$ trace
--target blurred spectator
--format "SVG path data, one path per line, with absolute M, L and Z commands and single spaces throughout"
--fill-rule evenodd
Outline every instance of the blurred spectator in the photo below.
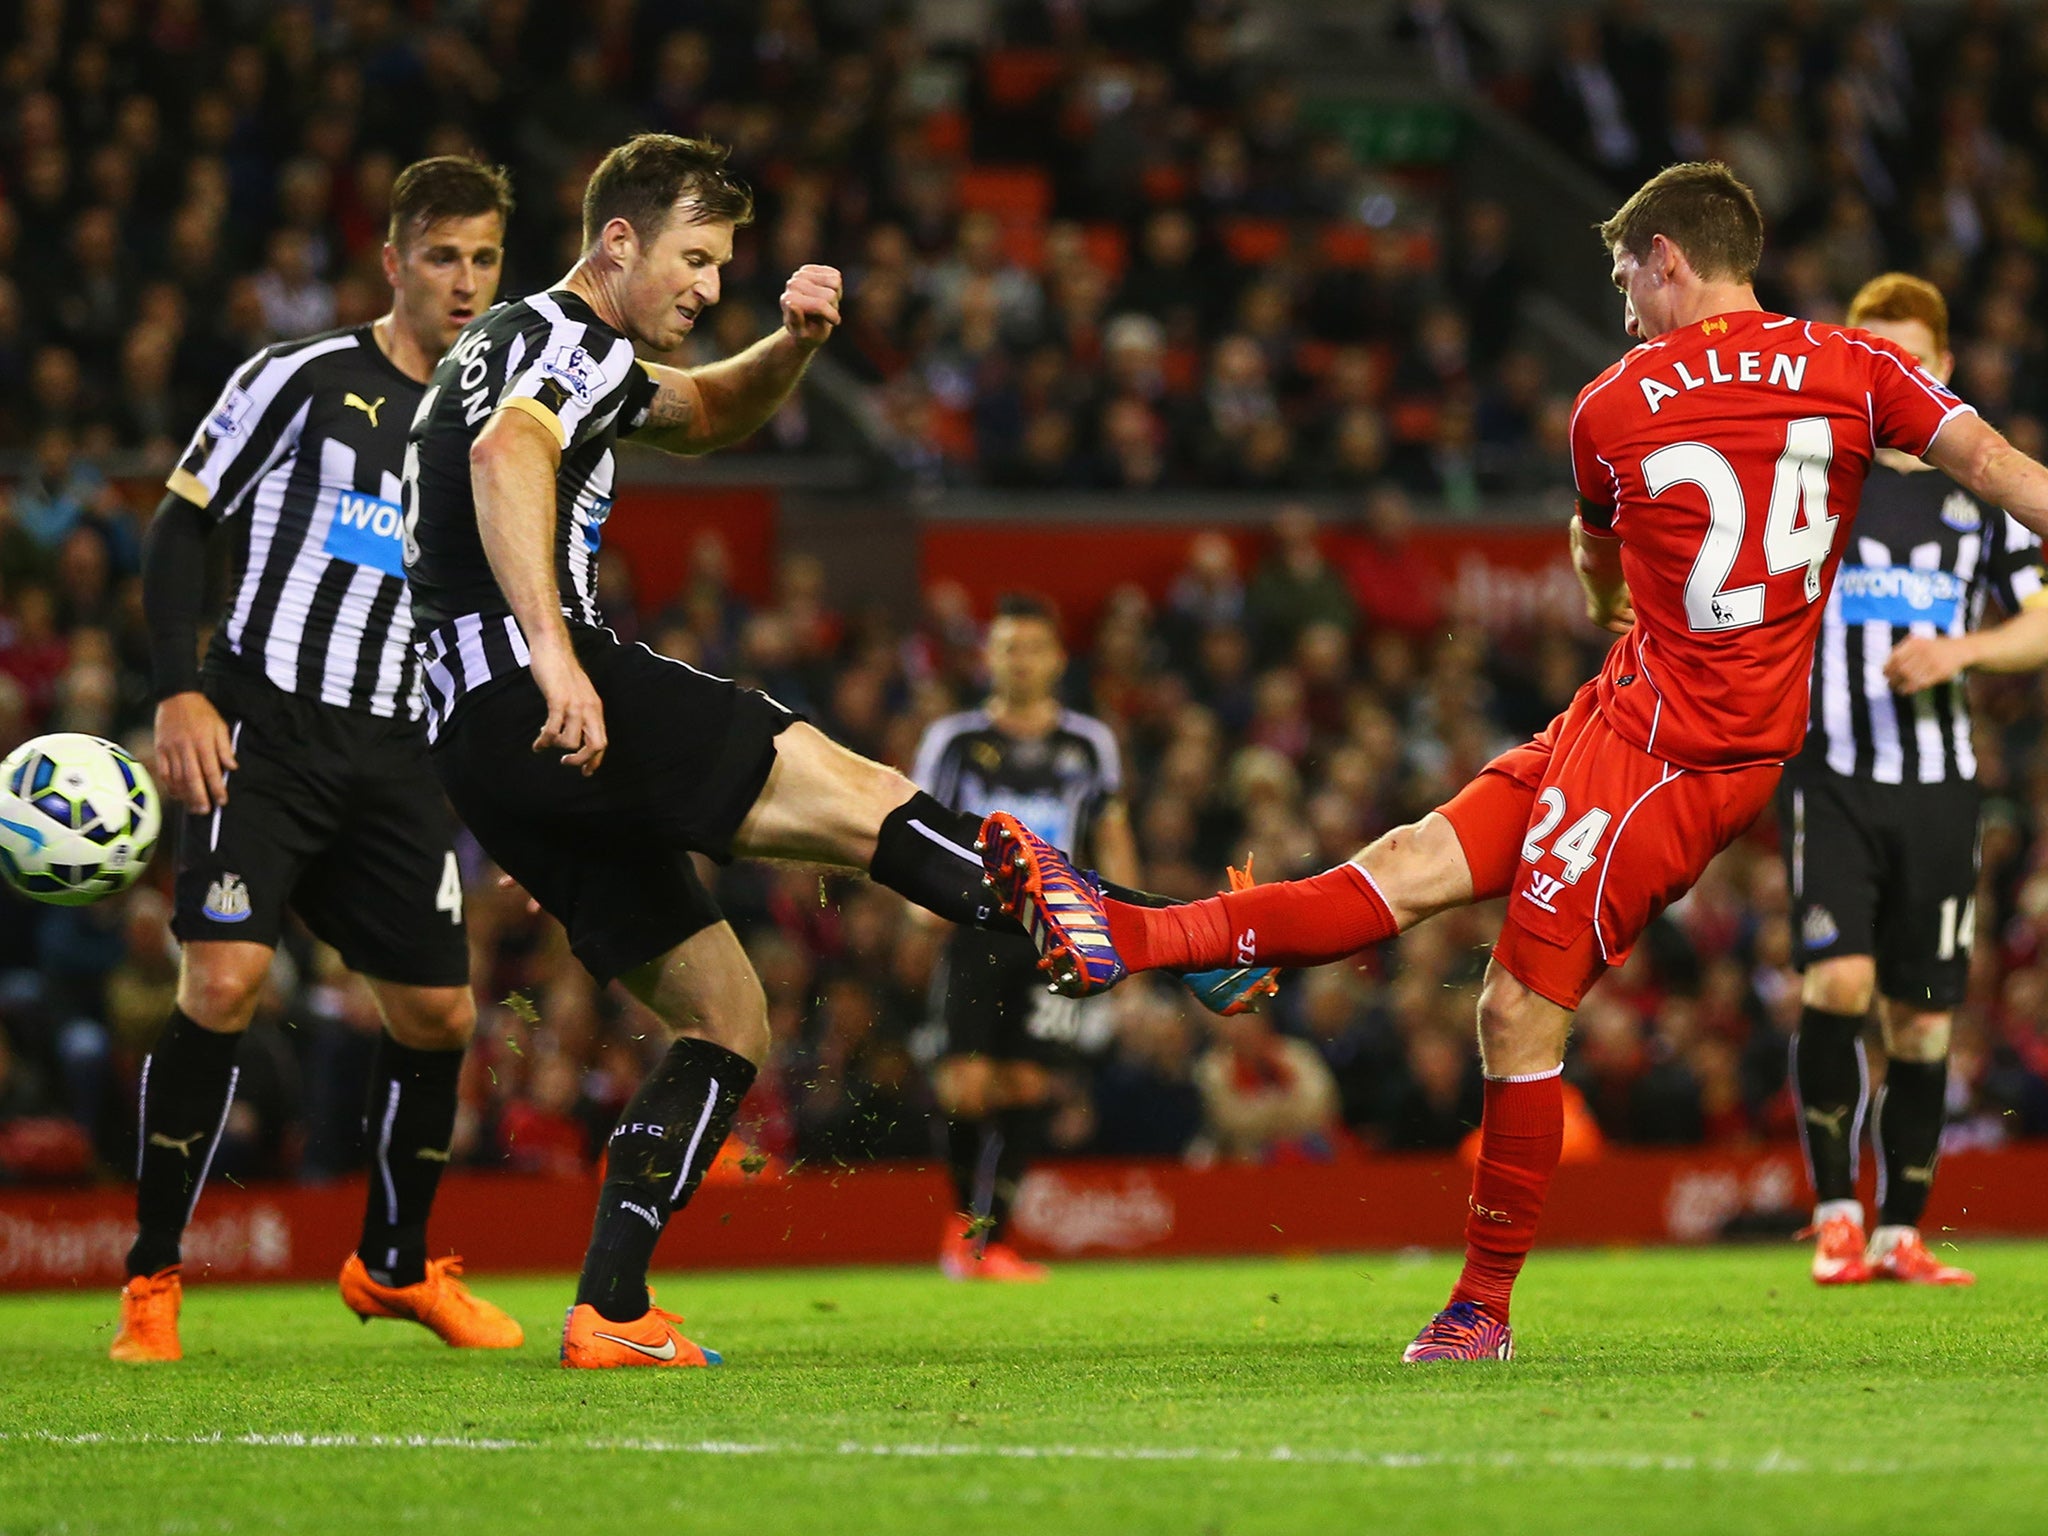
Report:
M 1270 1021 L 1260 1013 L 1212 1020 L 1214 1042 L 1197 1063 L 1194 1074 L 1204 1105 L 1206 1134 L 1221 1156 L 1255 1162 L 1329 1157 L 1339 1109 L 1337 1087 L 1320 1055 L 1306 1042 L 1276 1034 Z

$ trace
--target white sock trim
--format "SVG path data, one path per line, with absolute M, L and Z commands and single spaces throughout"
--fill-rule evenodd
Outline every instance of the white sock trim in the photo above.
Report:
M 1870 1234 L 1868 1252 L 1873 1257 L 1882 1257 L 1888 1254 L 1901 1243 L 1919 1237 L 1918 1230 L 1915 1226 L 1899 1224 L 1877 1226 Z
M 1394 908 L 1384 891 L 1370 871 L 1363 865 L 1352 861 L 1352 866 L 1364 880 L 1392 917 L 1394 913 Z M 1397 925 L 1399 918 L 1395 918 Z
M 1813 1210 L 1813 1225 L 1818 1226 L 1833 1218 L 1845 1218 L 1853 1222 L 1860 1230 L 1864 1224 L 1864 1211 L 1859 1199 L 1844 1199 L 1817 1203 Z
M 1527 1083 L 1541 1081 L 1561 1076 L 1564 1064 L 1560 1064 L 1554 1068 L 1536 1073 L 1516 1075 L 1503 1075 L 1485 1074 L 1485 1081 L 1508 1083 Z

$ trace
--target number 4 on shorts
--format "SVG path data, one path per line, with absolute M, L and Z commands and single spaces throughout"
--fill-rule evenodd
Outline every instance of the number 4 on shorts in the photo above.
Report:
M 1566 884 L 1576 884 L 1597 860 L 1599 843 L 1612 818 L 1605 810 L 1595 808 L 1585 813 L 1556 841 L 1551 850 L 1562 862 Z M 1523 858 L 1534 865 L 1544 856 L 1543 841 L 1567 814 L 1563 792 L 1554 785 L 1543 791 L 1539 798 L 1543 813 L 1527 835 L 1522 850 Z
M 450 923 L 460 923 L 463 913 L 463 894 L 459 868 L 454 850 L 448 850 L 445 855 L 443 867 L 435 899 L 435 911 L 448 912 Z

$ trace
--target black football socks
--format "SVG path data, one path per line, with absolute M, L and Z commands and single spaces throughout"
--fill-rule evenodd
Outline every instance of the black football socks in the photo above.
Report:
M 702 1038 L 678 1038 L 624 1110 L 607 1146 L 607 1168 L 576 1297 L 577 1304 L 589 1304 L 611 1322 L 631 1322 L 650 1308 L 645 1276 L 657 1242 L 671 1214 L 686 1205 L 729 1134 L 736 1111 L 756 1077 L 756 1065 L 739 1055 Z
M 1810 1006 L 1803 1008 L 1792 1048 L 1797 1105 L 1801 1118 L 1802 1142 L 1817 1203 L 1854 1200 L 1857 1148 L 1865 1081 L 1861 1034 L 1864 1018 L 1830 1012 Z
M 1879 1155 L 1879 1222 L 1885 1226 L 1918 1226 L 1930 1192 L 1944 1124 L 1948 1061 L 1920 1062 L 1888 1058 L 1885 1081 L 1875 1100 L 1873 1132 Z
M 427 1218 L 441 1177 L 448 1162 L 458 1106 L 458 1086 L 465 1050 L 418 1050 L 400 1044 L 387 1031 L 378 1039 L 364 1118 L 371 1165 L 363 1228 L 357 1252 L 372 1279 L 386 1286 L 409 1286 L 425 1279 Z
M 921 791 L 887 815 L 877 835 L 876 850 L 868 871 L 872 879 L 950 922 L 989 930 L 1022 933 L 1021 926 L 1003 913 L 973 844 L 980 835 L 981 818 L 949 809 Z
M 956 1197 L 956 1210 L 963 1214 L 978 1217 L 985 1215 L 985 1186 L 994 1179 L 991 1160 L 984 1175 L 984 1153 L 993 1128 L 992 1122 L 985 1118 L 949 1117 L 946 1123 L 948 1167 Z
M 922 790 L 891 812 L 881 826 L 869 872 L 872 879 L 950 922 L 996 932 L 1022 933 L 1019 923 L 1002 912 L 974 845 L 981 832 L 982 818 L 947 808 Z M 1171 899 L 1101 881 L 1105 895 L 1127 904 L 1156 907 L 1176 904 Z
M 1011 1216 L 1022 1181 L 1043 1145 L 1050 1116 L 1050 1107 L 1040 1104 L 1007 1106 L 996 1115 L 996 1137 L 989 1189 L 985 1242 L 1006 1241 Z
M 208 1031 L 175 1008 L 142 1068 L 137 1211 L 139 1232 L 125 1262 L 130 1277 L 150 1275 L 180 1263 L 182 1235 L 196 1205 L 224 1129 L 238 1076 L 234 1061 L 240 1035 Z

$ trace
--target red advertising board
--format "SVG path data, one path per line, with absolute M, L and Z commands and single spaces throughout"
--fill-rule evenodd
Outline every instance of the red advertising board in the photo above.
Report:
M 1054 1258 L 1180 1256 L 1458 1246 L 1470 1173 L 1454 1156 L 1351 1156 L 1328 1164 L 1193 1169 L 1175 1163 L 1092 1161 L 1046 1164 L 1029 1177 L 1015 1209 L 1014 1234 L 1025 1251 Z M 658 1268 L 723 1268 L 932 1261 L 951 1197 L 943 1171 L 899 1166 L 708 1183 L 664 1238 Z M 1748 1154 L 1619 1150 L 1560 1170 L 1544 1220 L 1543 1241 L 1558 1246 L 1710 1241 L 1747 1218 L 1783 1218 L 1807 1199 L 1796 1153 L 1786 1148 Z M 211 1187 L 186 1242 L 187 1276 L 229 1281 L 332 1278 L 359 1226 L 363 1191 L 358 1182 L 316 1187 Z M 456 1173 L 444 1183 L 433 1226 L 436 1242 L 462 1252 L 473 1271 L 498 1272 L 573 1270 L 588 1236 L 593 1179 Z M 132 1230 L 132 1194 L 115 1189 L 0 1192 L 0 1289 L 117 1286 Z M 2048 1144 L 1946 1157 L 1926 1225 L 1948 1236 L 2048 1235 Z
M 990 522 L 928 524 L 922 535 L 922 581 L 961 583 L 985 615 L 1000 592 L 1024 587 L 1054 600 L 1067 618 L 1071 638 L 1087 633 L 1106 598 L 1121 585 L 1136 584 L 1158 602 L 1187 562 L 1190 542 L 1202 525 Z M 1575 619 L 1583 609 L 1562 526 L 1517 524 L 1428 527 L 1414 532 L 1410 549 L 1441 579 L 1447 613 L 1492 629 L 1511 629 L 1561 615 Z M 1363 534 L 1338 529 L 1323 536 L 1324 555 L 1341 569 L 1351 557 L 1371 558 Z M 1240 570 L 1252 572 L 1266 549 L 1265 536 L 1255 529 L 1225 530 L 1238 552 Z

